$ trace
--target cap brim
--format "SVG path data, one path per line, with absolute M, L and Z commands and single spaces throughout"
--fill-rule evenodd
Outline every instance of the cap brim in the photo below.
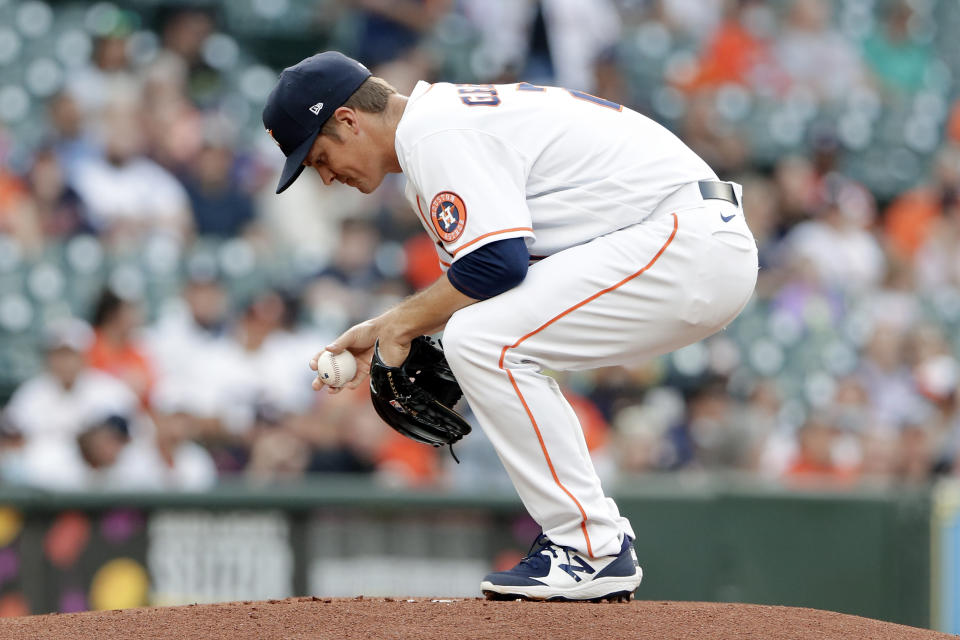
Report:
M 303 163 L 312 148 L 313 144 L 320 132 L 319 129 L 316 133 L 312 134 L 293 151 L 287 157 L 277 188 L 276 193 L 279 194 L 289 187 L 299 176 L 305 168 Z

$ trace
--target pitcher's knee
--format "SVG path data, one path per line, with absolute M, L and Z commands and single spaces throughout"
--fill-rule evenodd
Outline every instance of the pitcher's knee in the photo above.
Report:
M 455 374 L 461 368 L 468 365 L 475 366 L 483 366 L 487 360 L 492 360 L 494 366 L 499 355 L 494 344 L 487 333 L 483 331 L 483 322 L 478 321 L 475 314 L 468 313 L 469 307 L 453 314 L 445 327 L 442 340 L 444 352 L 448 362 Z

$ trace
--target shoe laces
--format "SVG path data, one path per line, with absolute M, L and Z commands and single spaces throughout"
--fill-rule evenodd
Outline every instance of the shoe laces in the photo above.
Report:
M 529 565 L 533 569 L 538 569 L 542 567 L 544 563 L 549 561 L 545 554 L 548 553 L 554 558 L 559 558 L 557 548 L 561 549 L 565 552 L 568 565 L 571 561 L 570 556 L 570 548 L 553 543 L 545 534 L 541 533 L 537 537 L 528 551 L 528 554 L 519 563 Z

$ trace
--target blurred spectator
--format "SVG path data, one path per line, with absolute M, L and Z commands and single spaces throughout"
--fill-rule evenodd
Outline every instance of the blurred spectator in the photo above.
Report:
M 930 230 L 915 254 L 916 282 L 921 290 L 934 294 L 949 288 L 960 288 L 960 252 L 956 251 L 960 243 L 960 190 L 953 196 L 947 195 L 942 202 L 942 214 L 929 222 Z
M 922 422 L 912 421 L 901 429 L 898 446 L 899 454 L 898 476 L 901 480 L 911 483 L 923 483 L 929 481 L 933 473 L 935 461 L 935 448 L 934 437 L 930 427 Z
M 163 233 L 182 239 L 188 235 L 192 226 L 189 200 L 183 186 L 170 173 L 143 155 L 143 139 L 140 132 L 135 111 L 119 106 L 110 110 L 104 158 L 82 162 L 77 169 L 75 187 L 88 207 L 92 223 L 99 233 L 115 242 L 141 239 L 152 233 Z
M 685 409 L 683 397 L 674 389 L 665 386 L 650 388 L 639 403 L 629 402 L 617 408 L 613 418 L 613 455 L 620 469 L 627 473 L 671 469 L 680 463 L 680 455 L 674 438 L 677 426 L 683 423 Z M 608 375 L 616 369 L 606 369 Z
M 755 435 L 748 430 L 749 425 L 735 419 L 733 401 L 721 380 L 708 382 L 694 391 L 688 401 L 688 412 L 685 422 L 676 428 L 672 438 L 677 456 L 676 464 L 683 467 L 713 470 L 725 468 L 748 468 L 755 443 Z
M 825 284 L 818 267 L 812 260 L 793 252 L 784 266 L 785 278 L 777 289 L 769 307 L 771 315 L 792 319 L 792 324 L 799 327 L 820 324 L 836 325 L 843 319 L 846 309 L 844 295 L 838 290 L 832 289 Z
M 870 397 L 860 378 L 854 375 L 847 375 L 836 381 L 833 398 L 824 411 L 826 418 L 841 431 L 833 450 L 834 460 L 840 465 L 846 468 L 860 468 L 863 462 L 862 439 L 864 433 L 878 430 L 878 426 L 872 413 L 870 403 Z
M 184 184 L 190 199 L 195 230 L 198 235 L 226 238 L 239 236 L 250 229 L 255 217 L 251 197 L 240 188 L 236 174 L 234 150 L 224 143 L 207 143 L 200 151 L 184 178 Z
M 180 174 L 191 171 L 191 165 L 200 151 L 205 140 L 204 115 L 190 100 L 188 94 L 186 70 L 180 65 L 177 56 L 165 57 L 161 54 L 147 70 L 145 84 L 139 105 L 143 139 L 143 151 L 150 159 L 174 174 Z
M 452 5 L 452 0 L 353 0 L 351 4 L 359 11 L 356 38 L 356 57 L 372 67 L 404 57 L 420 44 L 421 39 L 433 29 L 449 11 Z
M 298 181 L 298 189 L 289 189 L 279 195 L 274 194 L 278 174 L 272 174 L 255 197 L 254 207 L 266 233 L 275 245 L 289 250 L 292 254 L 306 256 L 321 264 L 327 262 L 338 246 L 341 221 L 348 219 L 369 219 L 373 217 L 376 198 L 366 198 L 358 191 L 338 182 L 326 187 L 315 173 L 305 172 Z M 280 153 L 272 142 L 267 141 L 268 148 L 263 151 L 264 157 L 269 157 L 270 171 L 274 171 L 277 165 L 275 154 Z
M 612 477 L 616 471 L 611 444 L 610 426 L 599 408 L 586 396 L 575 392 L 563 383 L 561 390 L 577 417 L 582 429 L 587 450 L 600 478 L 604 480 Z
M 27 185 L 20 177 L 6 170 L 4 166 L 0 164 L 0 233 L 14 238 L 21 247 L 36 249 L 41 245 L 40 230 L 32 209 L 32 203 Z
M 117 461 L 124 449 L 130 443 L 129 428 L 125 419 L 120 416 L 109 416 L 104 420 L 92 425 L 77 436 L 77 442 L 82 456 L 89 469 L 89 477 L 88 484 L 93 487 L 111 489 L 123 488 L 106 486 L 102 477 L 105 470 L 111 468 Z
M 906 327 L 907 341 L 906 345 L 905 364 L 917 371 L 925 364 L 937 361 L 941 364 L 930 370 L 929 387 L 932 397 L 937 398 L 951 391 L 955 372 L 950 364 L 953 360 L 951 354 L 952 348 L 942 328 L 938 325 L 928 321 L 917 321 Z M 918 386 L 922 378 L 917 378 Z M 922 394 L 924 388 L 918 387 Z
M 821 192 L 818 177 L 811 159 L 800 155 L 788 155 L 778 159 L 775 165 L 773 176 L 779 195 L 779 207 L 781 231 L 785 232 L 794 225 L 809 218 L 818 205 Z
M 955 101 L 951 110 L 947 128 L 947 131 L 951 144 L 956 145 L 960 145 L 960 99 Z
M 61 241 L 80 233 L 88 233 L 92 231 L 84 204 L 77 193 L 71 186 L 56 153 L 51 148 L 42 148 L 34 156 L 32 166 L 27 176 L 27 181 L 30 188 L 32 215 L 40 235 L 46 240 Z
M 446 455 L 448 451 L 426 447 L 389 429 L 382 436 L 377 458 L 377 474 L 390 485 L 414 487 L 435 485 L 439 482 L 441 471 L 439 456 L 442 451 Z M 368 419 L 373 420 L 375 414 L 371 414 Z
M 722 21 L 726 0 L 657 0 L 653 3 L 656 17 L 661 20 L 673 31 L 680 33 L 683 37 L 701 41 L 715 33 Z
M 0 482 L 12 485 L 22 484 L 26 481 L 23 463 L 22 449 L 24 445 L 24 436 L 11 422 L 8 413 L 0 413 Z
M 736 0 L 726 3 L 725 16 L 716 30 L 711 33 L 699 55 L 696 73 L 688 88 L 695 89 L 718 87 L 728 84 L 737 84 L 745 87 L 758 85 L 761 80 L 765 83 L 771 82 L 770 68 L 773 63 L 769 42 L 770 33 L 762 32 L 762 22 L 755 19 L 757 11 L 770 10 L 761 0 Z M 690 13 L 710 14 L 700 7 L 704 3 L 684 1 L 699 10 Z M 681 4 L 676 0 L 664 3 L 668 6 Z M 713 3 L 709 6 L 714 6 L 720 3 Z
M 121 449 L 112 465 L 106 469 L 104 483 L 108 486 L 125 490 L 178 490 L 197 491 L 209 489 L 217 482 L 217 471 L 213 459 L 203 447 L 191 440 L 191 420 L 189 414 L 172 406 L 160 406 L 154 414 L 156 426 L 155 437 L 137 439 Z
M 588 3 L 571 0 L 465 0 L 461 6 L 464 14 L 478 31 L 481 40 L 473 68 L 482 81 L 511 82 L 521 80 L 537 84 L 556 85 L 589 92 L 594 91 L 595 64 L 617 41 L 620 29 L 619 18 L 611 0 L 598 0 Z
M 174 76 L 180 79 L 187 95 L 197 105 L 208 107 L 213 106 L 223 90 L 223 80 L 218 72 L 207 64 L 203 57 L 203 49 L 209 36 L 214 32 L 215 24 L 213 15 L 202 8 L 190 7 L 172 7 L 161 20 L 161 39 L 162 49 L 152 64 L 154 70 L 159 68 L 166 69 Z
M 913 371 L 918 392 L 927 401 L 927 407 L 918 413 L 922 414 L 922 424 L 929 450 L 929 471 L 937 473 L 947 473 L 953 466 L 957 452 L 956 448 L 958 436 L 960 436 L 960 403 L 958 403 L 958 386 L 960 386 L 960 366 L 954 356 L 946 349 L 942 349 L 938 354 L 932 353 L 921 359 Z M 920 423 L 921 421 L 914 415 L 914 422 Z M 919 438 L 918 434 L 910 434 L 914 438 Z
M 922 88 L 926 77 L 926 73 L 933 59 L 933 51 L 930 45 L 921 43 L 915 36 L 911 27 L 911 19 L 915 13 L 910 3 L 905 0 L 896 0 L 884 9 L 885 15 L 883 21 L 875 26 L 872 33 L 863 42 L 864 58 L 881 87 L 889 91 L 907 94 L 913 94 Z
M 779 212 L 779 199 L 780 195 L 775 183 L 769 178 L 753 173 L 749 173 L 735 178 L 743 187 L 743 197 L 745 204 L 745 215 L 758 247 L 758 260 L 760 268 L 757 292 L 763 297 L 767 298 L 777 283 L 769 282 L 771 270 L 779 265 L 782 248 L 780 244 L 782 239 Z
M 132 31 L 130 17 L 126 13 L 118 11 L 116 15 L 119 24 L 113 32 L 97 37 L 94 42 L 93 53 L 89 64 L 71 73 L 67 85 L 68 94 L 75 99 L 81 113 L 88 119 L 96 119 L 108 104 L 116 102 L 129 102 L 135 99 L 140 89 L 140 80 L 131 68 L 127 53 L 129 36 Z
M 41 148 L 34 154 L 32 164 L 23 180 L 0 170 L 0 230 L 15 238 L 20 247 L 31 253 L 37 253 L 48 243 L 64 240 L 76 234 L 92 231 L 84 204 L 75 190 L 70 186 L 54 151 L 49 148 Z
M 911 266 L 887 255 L 885 267 L 886 271 L 882 285 L 861 300 L 862 308 L 868 309 L 874 321 L 883 324 L 889 325 L 905 332 L 919 320 L 923 314 L 916 290 L 914 272 Z
M 905 361 L 905 343 L 904 336 L 896 326 L 879 323 L 874 327 L 863 354 L 858 375 L 864 388 L 868 391 L 875 420 L 882 426 L 898 427 L 911 417 L 917 406 L 916 398 L 911 372 Z
M 840 464 L 836 459 L 836 445 L 842 432 L 824 416 L 814 414 L 801 426 L 797 435 L 799 446 L 797 455 L 785 473 L 785 479 L 791 484 L 799 485 L 827 483 L 833 485 L 850 485 L 857 480 L 857 468 Z
M 670 427 L 669 417 L 655 407 L 634 405 L 621 409 L 614 418 L 613 453 L 619 472 L 628 474 L 657 471 L 670 457 L 670 448 L 665 445 L 664 437 Z
M 811 91 L 815 97 L 828 101 L 837 100 L 864 82 L 864 72 L 859 53 L 854 45 L 832 26 L 833 3 L 823 0 L 792 0 L 788 9 L 786 18 L 777 37 L 775 50 L 778 62 L 788 76 L 793 87 Z
M 142 311 L 139 302 L 122 298 L 109 288 L 105 288 L 97 302 L 93 313 L 92 324 L 95 331 L 95 338 L 88 354 L 90 366 L 108 373 L 121 380 L 136 393 L 144 407 L 149 405 L 150 397 L 155 381 L 154 368 L 146 352 L 139 343 L 138 335 L 143 323 Z
M 960 147 L 944 147 L 936 155 L 930 181 L 900 194 L 888 207 L 884 216 L 884 231 L 890 247 L 896 256 L 903 259 L 911 259 L 930 236 L 931 229 L 945 207 L 956 207 L 960 201 Z
M 93 332 L 87 324 L 79 320 L 68 319 L 51 326 L 45 339 L 46 365 L 43 372 L 23 383 L 15 392 L 5 411 L 12 425 L 23 437 L 21 468 L 22 481 L 27 484 L 64 489 L 75 489 L 84 485 L 87 471 L 76 437 L 92 426 L 114 414 L 133 421 L 139 414 L 136 396 L 128 387 L 114 377 L 88 367 L 84 356 L 93 341 Z
M 215 264 L 198 259 L 187 264 L 187 278 L 182 295 L 177 304 L 168 305 L 153 324 L 143 331 L 143 347 L 156 371 L 156 383 L 151 403 L 174 406 L 189 413 L 193 423 L 191 431 L 199 437 L 217 439 L 227 432 L 224 422 L 231 414 L 223 395 L 223 370 L 229 363 L 223 364 L 231 350 L 226 338 L 229 310 L 227 292 L 218 277 Z
M 51 130 L 49 143 L 55 152 L 59 163 L 68 181 L 72 184 L 77 168 L 81 163 L 97 158 L 101 153 L 94 136 L 84 117 L 76 98 L 68 91 L 60 91 L 48 103 L 49 125 Z
M 329 277 L 338 281 L 350 289 L 372 289 L 384 276 L 379 269 L 375 260 L 375 254 L 379 239 L 379 234 L 375 226 L 364 220 L 346 219 L 341 222 L 339 242 L 332 257 L 331 263 L 317 275 L 321 278 Z
M 293 426 L 294 415 L 285 414 L 269 404 L 263 403 L 256 408 L 254 424 L 251 433 L 250 457 L 244 469 L 246 476 L 255 482 L 264 483 L 298 479 L 307 472 L 311 462 L 311 445 Z
M 764 455 L 770 445 L 780 434 L 783 429 L 782 421 L 779 415 L 782 405 L 782 397 L 774 382 L 768 379 L 761 379 L 756 382 L 746 402 L 737 410 L 733 421 L 741 434 L 740 455 L 737 461 L 739 467 L 745 470 L 764 471 Z
M 703 91 L 691 97 L 682 126 L 682 136 L 686 143 L 704 159 L 721 176 L 726 176 L 741 170 L 748 158 L 749 151 L 743 135 L 724 118 L 720 116 L 716 106 L 715 93 L 707 91 Z
M 821 282 L 830 289 L 839 290 L 861 291 L 874 288 L 882 279 L 884 268 L 884 257 L 878 242 L 870 231 L 875 216 L 873 199 L 864 188 L 839 175 L 833 174 L 823 181 L 824 192 L 822 208 L 814 219 L 798 224 L 784 240 L 787 249 L 794 257 L 807 261 L 817 272 Z
M 861 435 L 860 446 L 862 453 L 862 461 L 859 472 L 865 482 L 880 483 L 887 483 L 896 480 L 900 464 L 899 433 L 893 429 L 882 427 L 874 427 L 864 431 Z
M 211 343 L 224 335 L 229 311 L 227 293 L 217 274 L 216 265 L 198 259 L 187 265 L 187 273 L 182 296 L 175 304 L 166 307 L 152 326 L 146 329 L 144 338 L 145 346 L 161 377 L 182 375 L 191 372 L 191 363 L 204 360 L 204 354 L 210 350 Z
M 254 296 L 245 306 L 236 323 L 222 341 L 217 341 L 205 354 L 204 362 L 200 363 L 200 377 L 192 382 L 206 386 L 205 392 L 198 393 L 186 388 L 182 382 L 171 381 L 169 388 L 184 397 L 208 401 L 208 415 L 218 416 L 219 420 L 208 424 L 216 430 L 205 435 L 209 437 L 222 438 L 247 446 L 253 434 L 258 408 L 267 405 L 282 413 L 303 413 L 309 407 L 313 393 L 310 385 L 311 373 L 305 362 L 323 346 L 308 333 L 300 334 L 292 330 L 295 317 L 295 301 L 277 291 L 268 290 Z
M 407 448 L 402 443 L 398 449 L 393 446 L 405 439 L 394 432 L 379 418 L 369 401 L 369 392 L 362 386 L 357 389 L 348 389 L 336 395 L 317 394 L 309 413 L 290 418 L 286 425 L 288 432 L 302 443 L 301 448 L 309 454 L 302 471 L 321 473 L 379 473 L 387 484 L 401 485 L 417 484 L 435 480 L 439 471 L 436 461 L 437 453 L 429 447 Z

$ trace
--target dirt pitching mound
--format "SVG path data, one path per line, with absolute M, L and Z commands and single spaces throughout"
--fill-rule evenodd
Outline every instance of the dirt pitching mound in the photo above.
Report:
M 514 638 L 582 639 L 587 638 L 635 638 L 700 640 L 737 639 L 777 640 L 838 639 L 862 638 L 900 640 L 927 640 L 957 638 L 947 634 L 831 612 L 798 608 L 735 604 L 637 601 L 627 604 L 495 602 L 478 599 L 350 599 L 296 598 L 263 602 L 246 602 L 35 616 L 0 620 L 0 639 L 17 640 L 94 638 L 101 640 L 141 638 L 181 640 L 310 639 L 413 639 L 422 640 L 460 638 L 500 640 Z

